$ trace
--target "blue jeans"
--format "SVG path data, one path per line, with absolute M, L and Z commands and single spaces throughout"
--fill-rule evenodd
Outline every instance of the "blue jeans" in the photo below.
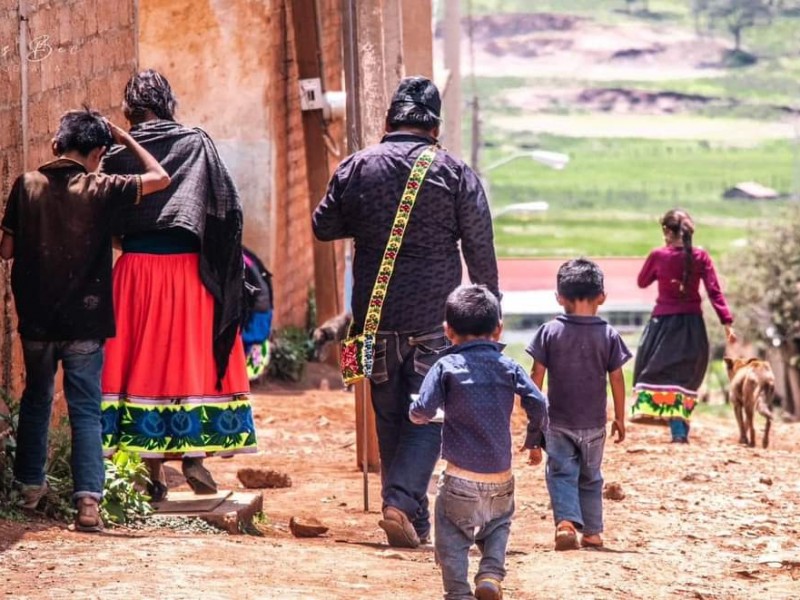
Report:
M 372 400 L 375 411 L 381 466 L 383 507 L 392 506 L 404 512 L 413 524 L 418 535 L 423 538 L 430 534 L 430 518 L 427 492 L 432 473 L 441 451 L 441 424 L 413 425 L 409 419 L 410 395 L 418 393 L 424 376 L 445 348 L 450 345 L 441 327 L 432 331 L 416 334 L 405 334 L 397 332 L 378 332 L 371 383 Z
M 456 600 L 473 598 L 468 578 L 468 554 L 473 543 L 477 545 L 482 555 L 475 581 L 487 576 L 502 581 L 506 574 L 505 559 L 511 521 L 514 511 L 514 478 L 500 484 L 478 483 L 445 474 L 441 475 L 435 509 L 435 545 L 436 557 L 442 572 L 445 600 Z
M 98 500 L 102 499 L 105 475 L 101 433 L 101 374 L 103 363 L 103 340 L 86 340 L 62 342 L 44 342 L 23 340 L 23 350 L 26 373 L 26 383 L 20 405 L 17 446 L 14 468 L 15 477 L 21 484 L 38 485 L 44 484 L 48 445 L 48 434 L 54 390 L 54 381 L 59 360 L 63 365 L 64 387 L 71 429 L 71 465 L 74 487 L 73 499 L 89 496 Z
M 545 450 L 547 454 L 546 480 L 556 524 L 562 521 L 570 521 L 586 535 L 600 534 L 603 530 L 602 505 L 603 479 L 601 469 L 606 433 L 605 427 L 585 429 L 568 429 L 552 425 L 545 435 Z

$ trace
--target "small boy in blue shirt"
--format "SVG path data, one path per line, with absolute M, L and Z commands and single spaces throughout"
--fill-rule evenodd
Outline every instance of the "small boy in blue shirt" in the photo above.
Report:
M 583 532 L 580 544 L 585 547 L 602 547 L 602 495 L 603 481 L 601 467 L 606 435 L 607 379 L 610 383 L 614 404 L 614 418 L 610 435 L 617 434 L 616 444 L 625 439 L 624 408 L 625 397 L 622 367 L 632 356 L 618 333 L 605 321 L 597 316 L 598 307 L 605 301 L 603 273 L 594 262 L 582 258 L 566 262 L 559 269 L 557 276 L 557 301 L 564 309 L 564 314 L 540 327 L 526 350 L 533 358 L 532 379 L 540 389 L 547 372 L 550 426 L 545 435 L 545 449 L 547 453 L 546 480 L 556 524 L 555 550 L 567 550 L 579 548 L 577 530 Z
M 435 509 L 435 551 L 442 573 L 445 600 L 476 598 L 483 600 L 499 600 L 502 596 L 502 582 L 505 576 L 505 556 L 514 504 L 514 478 L 511 470 L 512 448 L 510 421 L 517 393 L 529 420 L 524 448 L 537 448 L 541 446 L 547 422 L 547 400 L 519 364 L 502 354 L 503 345 L 498 343 L 502 328 L 499 301 L 485 286 L 469 285 L 460 287 L 450 294 L 446 303 L 445 333 L 453 344 L 428 372 L 422 384 L 419 397 L 410 407 L 410 420 L 417 424 L 429 423 L 436 415 L 437 409 L 443 408 L 446 415 L 442 431 L 442 456 L 448 463 L 440 480 Z M 483 554 L 475 580 L 474 597 L 468 580 L 468 552 L 474 542 Z M 538 459 L 531 457 L 532 465 L 541 462 L 541 450 Z

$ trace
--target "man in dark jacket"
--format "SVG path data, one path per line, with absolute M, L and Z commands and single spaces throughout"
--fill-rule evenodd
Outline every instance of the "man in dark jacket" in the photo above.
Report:
M 462 161 L 440 148 L 420 188 L 395 265 L 382 311 L 370 384 L 377 421 L 382 477 L 383 519 L 380 523 L 393 547 L 415 547 L 430 540 L 430 520 L 427 495 L 428 485 L 441 449 L 441 424 L 413 425 L 408 414 L 412 394 L 416 394 L 427 371 L 449 344 L 443 332 L 445 302 L 450 292 L 462 283 L 462 252 L 471 282 L 485 285 L 499 298 L 497 270 L 491 216 L 486 197 L 477 175 Z M 351 155 L 340 164 L 333 176 L 327 193 L 313 214 L 313 229 L 317 238 L 324 241 L 353 237 L 355 242 L 352 305 L 355 327 L 363 327 L 370 296 L 402 195 L 415 160 L 425 148 L 438 143 L 441 102 L 436 85 L 421 76 L 403 79 L 394 95 L 386 117 L 386 134 L 380 143 Z

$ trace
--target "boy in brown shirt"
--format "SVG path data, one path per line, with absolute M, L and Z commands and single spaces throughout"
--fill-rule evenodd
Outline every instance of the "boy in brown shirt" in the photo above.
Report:
M 48 490 L 44 469 L 47 453 L 47 439 L 56 372 L 59 360 L 63 365 L 65 391 L 72 434 L 72 468 L 77 514 L 75 524 L 79 531 L 97 531 L 103 527 L 98 512 L 105 482 L 101 438 L 100 383 L 104 340 L 115 335 L 111 282 L 112 259 L 110 221 L 115 209 L 125 204 L 140 202 L 141 197 L 169 186 L 170 178 L 157 161 L 124 131 L 89 109 L 69 111 L 62 116 L 52 145 L 56 159 L 18 177 L 9 196 L 1 226 L 0 257 L 14 260 L 11 276 L 26 372 L 26 386 L 21 400 L 14 474 L 21 491 L 23 508 L 34 509 Z M 139 159 L 146 170 L 142 175 L 111 176 L 97 173 L 102 157 L 113 142 L 126 145 Z

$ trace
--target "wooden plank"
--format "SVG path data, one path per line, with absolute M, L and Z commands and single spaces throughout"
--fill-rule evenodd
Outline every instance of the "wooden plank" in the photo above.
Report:
M 169 514 L 173 516 L 177 513 L 186 514 L 193 514 L 213 511 L 232 495 L 232 491 L 220 491 L 216 494 L 212 495 L 197 495 L 190 491 L 170 491 L 167 499 L 153 504 L 156 514 Z

